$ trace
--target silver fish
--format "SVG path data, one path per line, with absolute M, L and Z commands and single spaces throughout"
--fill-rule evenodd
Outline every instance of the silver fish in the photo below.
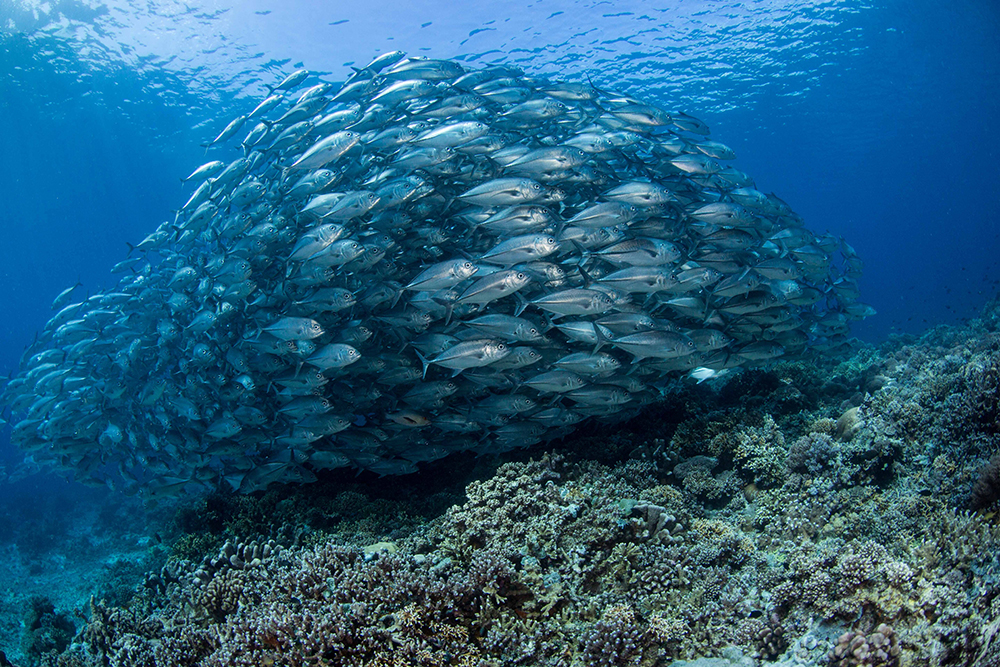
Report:
M 525 178 L 502 178 L 492 180 L 475 187 L 458 196 L 467 203 L 483 206 L 509 206 L 533 202 L 540 199 L 544 193 L 544 188 L 538 182 Z
M 323 330 L 319 323 L 309 318 L 293 317 L 285 317 L 269 325 L 261 327 L 261 331 L 266 332 L 281 340 L 287 341 L 294 340 L 309 340 L 323 335 Z
M 455 376 L 465 369 L 486 366 L 502 359 L 510 354 L 510 350 L 502 341 L 486 339 L 459 343 L 437 355 L 432 359 L 428 359 L 419 354 L 419 356 L 424 368 L 422 376 L 426 377 L 427 370 L 430 364 L 440 365 L 454 370 Z
M 293 95 L 310 77 L 305 69 L 292 73 L 225 127 L 210 144 L 224 145 L 252 118 L 239 158 L 205 163 L 188 176 L 193 191 L 171 219 L 150 231 L 113 270 L 118 283 L 70 306 L 79 289 L 57 296 L 52 316 L 0 397 L 10 407 L 11 439 L 41 464 L 65 468 L 89 484 L 119 484 L 160 497 L 224 485 L 248 493 L 275 483 L 313 481 L 315 470 L 344 467 L 403 475 L 454 450 L 493 454 L 564 435 L 578 422 L 622 420 L 658 398 L 664 381 L 691 373 L 697 380 L 732 368 L 800 358 L 808 350 L 833 351 L 844 344 L 851 323 L 873 313 L 859 298 L 860 259 L 850 245 L 828 234 L 813 234 L 785 201 L 757 190 L 748 175 L 721 161 L 734 159 L 730 148 L 707 138 L 706 124 L 689 115 L 583 84 L 552 80 L 500 64 L 475 71 L 454 61 L 407 57 L 395 51 L 353 71 L 340 89 L 320 81 Z
M 318 141 L 289 166 L 293 169 L 316 169 L 324 166 L 338 159 L 359 143 L 360 135 L 355 132 L 346 131 L 336 132 Z

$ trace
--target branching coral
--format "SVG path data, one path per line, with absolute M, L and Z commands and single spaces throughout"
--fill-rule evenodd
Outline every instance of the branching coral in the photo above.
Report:
M 622 605 L 615 605 L 608 608 L 597 622 L 583 635 L 581 656 L 584 664 L 596 667 L 616 667 L 637 666 L 643 664 L 645 656 L 652 646 L 652 642 L 648 632 L 642 628 L 633 609 Z

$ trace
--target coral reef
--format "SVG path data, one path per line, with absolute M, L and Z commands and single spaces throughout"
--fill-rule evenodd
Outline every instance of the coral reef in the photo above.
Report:
M 57 613 L 50 599 L 43 597 L 34 597 L 30 601 L 25 614 L 21 646 L 22 654 L 31 662 L 38 662 L 45 656 L 57 655 L 67 648 L 76 632 L 76 628 L 72 620 L 63 613 Z
M 970 372 L 999 358 L 997 303 L 962 330 L 943 328 L 857 352 L 851 359 L 785 364 L 745 373 L 714 389 L 677 383 L 663 388 L 668 400 L 627 423 L 593 430 L 543 451 L 511 452 L 504 459 L 440 461 L 425 474 L 393 481 L 327 477 L 306 490 L 287 488 L 244 497 L 215 495 L 178 514 L 168 535 L 172 556 L 135 582 L 131 597 L 89 604 L 86 624 L 60 659 L 67 665 L 535 665 L 546 667 L 689 665 L 831 665 L 835 667 L 1000 666 L 1000 529 L 994 512 L 997 433 L 988 427 L 983 382 L 971 381 Z

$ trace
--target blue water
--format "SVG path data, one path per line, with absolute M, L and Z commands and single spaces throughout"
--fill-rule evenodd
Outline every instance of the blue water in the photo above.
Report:
M 460 10 L 458 2 L 365 3 L 363 10 L 306 2 L 157 3 L 155 11 L 133 9 L 123 2 L 5 3 L 0 6 L 0 155 L 3 244 L 0 248 L 0 374 L 15 368 L 21 351 L 50 315 L 51 298 L 79 280 L 89 292 L 112 284 L 108 268 L 188 197 L 178 180 L 206 157 L 199 144 L 214 136 L 231 118 L 252 108 L 268 83 L 301 64 L 335 82 L 379 53 L 399 48 L 413 54 L 463 59 L 473 65 L 512 61 L 529 72 L 592 80 L 704 118 L 717 138 L 737 150 L 737 166 L 754 177 L 760 190 L 776 192 L 804 217 L 810 229 L 845 235 L 866 262 L 862 298 L 880 312 L 853 330 L 863 340 L 875 342 L 894 332 L 912 332 L 971 316 L 996 287 L 999 205 L 996 164 L 1000 113 L 1000 49 L 996 48 L 1000 9 L 988 0 L 958 2 L 672 2 L 670 10 L 647 2 L 541 2 Z
M 809 229 L 844 235 L 866 262 L 861 298 L 880 314 L 854 326 L 854 334 L 869 343 L 972 317 L 1000 284 L 1000 138 L 1000 6 L 990 0 L 929 1 L 602 1 L 541 0 L 522 4 L 450 1 L 345 3 L 229 0 L 149 3 L 140 9 L 125 1 L 71 0 L 51 3 L 4 0 L 0 6 L 0 372 L 6 376 L 50 315 L 53 296 L 78 281 L 90 293 L 115 284 L 108 270 L 191 194 L 178 180 L 207 159 L 199 144 L 213 138 L 232 118 L 253 108 L 269 84 L 301 66 L 334 83 L 387 50 L 461 60 L 471 65 L 514 63 L 529 73 L 584 80 L 697 116 L 710 124 L 713 138 L 736 149 L 737 167 L 753 176 L 760 190 L 776 193 L 804 217 Z M 40 489 L 69 493 L 64 483 L 37 476 L 4 489 L 6 500 L 38 496 Z M 6 428 L 0 432 L 0 465 L 15 465 Z M 216 149 L 209 159 L 233 159 Z

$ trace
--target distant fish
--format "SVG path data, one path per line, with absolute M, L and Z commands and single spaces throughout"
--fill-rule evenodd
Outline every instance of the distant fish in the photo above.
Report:
M 213 140 L 206 144 L 203 144 L 204 147 L 210 147 L 224 142 L 233 137 L 238 132 L 245 122 L 247 118 L 246 116 L 239 116 L 232 120 Z
M 721 377 L 732 370 L 727 368 L 717 370 L 705 367 L 699 367 L 691 370 L 688 374 L 689 377 L 696 380 L 698 384 L 710 379 Z
M 272 92 L 280 90 L 292 90 L 305 80 L 309 75 L 309 71 L 304 69 L 297 70 L 288 75 L 277 84 L 273 86 L 267 85 L 265 86 Z
M 208 179 L 216 175 L 226 167 L 226 163 L 216 160 L 205 163 L 197 168 L 188 177 L 180 179 L 184 182 L 197 179 Z
M 59 293 L 54 299 L 51 306 L 51 310 L 60 310 L 67 304 L 71 296 L 78 286 L 79 287 L 83 284 L 78 281 L 77 283 Z

